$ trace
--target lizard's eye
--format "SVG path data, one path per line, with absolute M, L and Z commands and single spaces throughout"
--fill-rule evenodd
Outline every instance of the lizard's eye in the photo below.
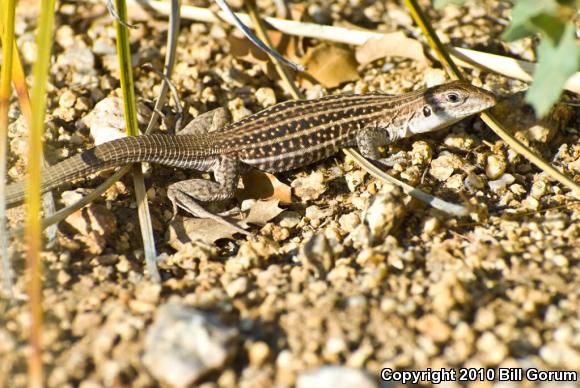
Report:
M 460 101 L 460 98 L 458 94 L 454 92 L 450 93 L 449 92 L 446 96 L 447 101 L 452 103 L 456 103 Z
M 432 112 L 431 113 L 431 108 L 428 106 L 424 106 L 423 109 L 423 113 L 424 117 L 428 117 L 430 116 Z

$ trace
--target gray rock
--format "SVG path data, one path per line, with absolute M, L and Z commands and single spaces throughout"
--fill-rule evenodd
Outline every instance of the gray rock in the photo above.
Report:
M 155 320 L 149 328 L 145 338 L 143 362 L 150 373 L 156 378 L 173 387 L 187 387 L 194 383 L 201 377 L 211 371 L 222 368 L 235 352 L 235 344 L 238 338 L 238 331 L 234 328 L 227 327 L 210 314 L 189 307 L 177 302 L 169 302 L 158 309 Z
M 125 121 L 123 111 L 123 104 L 122 99 L 118 97 L 110 96 L 98 102 L 93 109 L 93 110 L 77 122 L 78 129 L 88 128 L 91 135 L 95 141 L 95 145 L 97 145 L 120 138 L 125 137 Z M 137 103 L 138 123 L 143 126 L 148 120 L 151 114 L 150 108 L 141 103 Z

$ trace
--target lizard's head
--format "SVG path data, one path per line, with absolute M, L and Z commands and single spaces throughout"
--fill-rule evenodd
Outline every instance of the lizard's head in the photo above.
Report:
M 436 86 L 423 91 L 422 98 L 417 101 L 416 111 L 408 122 L 407 131 L 408 134 L 415 134 L 429 132 L 446 127 L 464 118 L 488 109 L 496 104 L 496 98 L 491 92 L 474 86 L 464 81 L 454 81 L 454 82 Z

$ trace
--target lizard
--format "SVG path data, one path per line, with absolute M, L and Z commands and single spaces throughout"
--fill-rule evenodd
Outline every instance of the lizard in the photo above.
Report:
M 377 161 L 384 161 L 378 148 L 400 139 L 441 129 L 496 105 L 496 98 L 493 93 L 464 81 L 453 82 L 399 95 L 393 95 L 377 92 L 365 94 L 338 94 L 311 100 L 295 100 L 279 103 L 232 123 L 222 126 L 221 130 L 197 134 L 186 131 L 177 135 L 153 134 L 121 138 L 91 148 L 47 168 L 42 175 L 41 191 L 46 192 L 64 184 L 100 171 L 136 162 L 148 162 L 181 168 L 212 172 L 215 180 L 193 179 L 173 183 L 168 187 L 167 195 L 173 205 L 174 215 L 179 207 L 195 216 L 213 218 L 236 228 L 238 232 L 248 234 L 245 230 L 206 210 L 198 203 L 233 199 L 240 175 L 253 168 L 272 173 L 276 173 L 303 167 L 329 157 L 346 147 L 357 147 L 364 157 Z M 6 186 L 6 203 L 8 208 L 22 204 L 25 193 L 25 183 L 21 181 Z

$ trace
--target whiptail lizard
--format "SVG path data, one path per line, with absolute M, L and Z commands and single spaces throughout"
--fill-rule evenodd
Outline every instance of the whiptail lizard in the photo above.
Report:
M 373 160 L 382 160 L 378 147 L 415 134 L 430 132 L 450 125 L 464 118 L 492 107 L 497 102 L 493 94 L 464 82 L 457 81 L 397 96 L 378 93 L 355 95 L 333 95 L 314 100 L 289 101 L 275 105 L 224 127 L 220 130 L 200 135 L 182 134 L 176 136 L 156 134 L 122 138 L 95 147 L 54 165 L 43 172 L 42 191 L 46 192 L 70 181 L 110 168 L 136 162 L 149 162 L 189 169 L 213 172 L 215 181 L 193 179 L 170 184 L 167 193 L 176 211 L 178 206 L 195 215 L 218 218 L 201 207 L 197 202 L 225 200 L 233 197 L 240 175 L 252 168 L 270 172 L 281 172 L 301 167 L 329 157 L 345 147 L 357 147 L 364 156 Z M 7 186 L 7 207 L 12 207 L 22 202 L 24 195 L 24 182 L 18 182 Z

